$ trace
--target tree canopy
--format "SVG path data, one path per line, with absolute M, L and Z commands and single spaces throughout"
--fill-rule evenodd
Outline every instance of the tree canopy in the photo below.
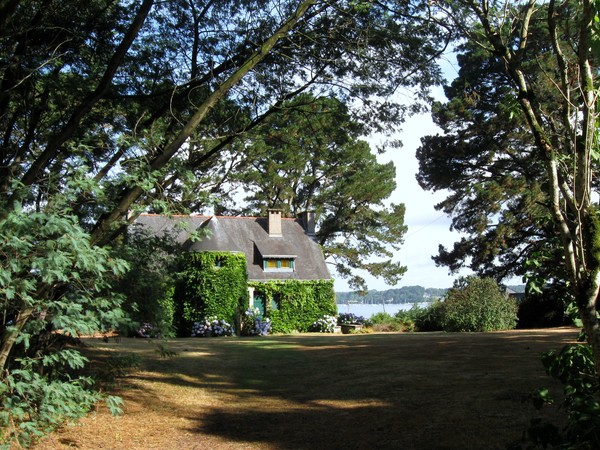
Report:
M 18 367 L 17 359 L 30 349 L 29 333 L 62 325 L 58 318 L 85 308 L 89 316 L 98 318 L 108 305 L 100 293 L 96 303 L 75 289 L 84 271 L 95 273 L 88 265 L 97 251 L 99 272 L 120 274 L 126 265 L 106 252 L 117 240 L 128 219 L 143 210 L 191 212 L 207 204 L 212 194 L 218 192 L 228 174 L 228 156 L 237 151 L 244 155 L 244 136 L 266 120 L 284 111 L 296 95 L 309 92 L 316 98 L 333 98 L 348 106 L 348 120 L 360 123 L 363 130 L 392 131 L 408 112 L 418 110 L 427 96 L 427 87 L 439 79 L 439 69 L 433 61 L 448 42 L 449 30 L 432 19 L 429 1 L 360 2 L 339 0 L 234 0 L 110 1 L 0 0 L 0 232 L 3 249 L 14 245 L 15 251 L 0 254 L 3 309 L 0 366 L 4 369 Z M 345 146 L 368 165 L 369 175 L 388 179 L 392 167 L 377 165 L 359 140 Z M 52 223 L 57 213 L 71 228 L 53 226 L 52 231 L 36 237 L 25 219 L 35 212 L 38 223 Z M 392 101 L 392 95 L 403 87 L 414 92 L 415 103 L 407 106 Z M 65 236 L 80 236 L 84 252 L 61 250 Z M 402 233 L 399 206 L 390 217 L 389 230 Z M 360 218 L 377 226 L 382 208 Z M 32 247 L 47 263 L 33 266 Z M 355 229 L 342 231 L 362 233 L 361 228 L 351 224 Z M 16 219 L 23 220 L 23 226 L 13 226 Z M 354 209 L 360 205 L 337 205 Z M 15 245 L 29 242 L 31 247 Z
M 278 113 L 269 117 L 246 136 L 243 154 L 239 156 L 239 163 L 231 167 L 230 182 L 240 186 L 241 190 L 248 194 L 241 206 L 244 213 L 264 215 L 267 209 L 277 208 L 294 217 L 307 210 L 315 211 L 317 219 L 317 241 L 322 245 L 325 257 L 331 259 L 338 273 L 348 277 L 353 287 L 366 288 L 364 280 L 355 274 L 355 269 L 363 269 L 394 284 L 406 270 L 398 263 L 391 260 L 393 249 L 398 249 L 405 232 L 403 205 L 386 205 L 385 202 L 396 188 L 394 163 L 380 164 L 367 142 L 359 139 L 365 128 L 350 117 L 348 108 L 337 98 L 317 98 L 308 94 L 302 94 L 292 101 L 282 105 Z
M 456 215 L 454 224 L 471 235 L 448 252 L 443 249 L 437 260 L 456 268 L 465 263 L 467 253 L 473 253 L 472 265 L 484 272 L 495 272 L 495 263 L 504 264 L 504 274 L 531 271 L 535 273 L 538 267 L 553 265 L 546 273 L 551 277 L 562 277 L 569 286 L 594 353 L 595 367 L 600 374 L 600 329 L 597 313 L 598 292 L 600 287 L 598 249 L 598 218 L 592 195 L 596 187 L 597 159 L 597 139 L 598 7 L 593 1 L 538 2 L 534 0 L 518 2 L 464 0 L 453 2 L 437 2 L 440 16 L 452 21 L 467 41 L 460 78 L 449 91 L 451 102 L 437 110 L 437 120 L 451 135 L 446 138 L 427 138 L 420 152 L 423 172 L 420 181 L 425 187 L 437 189 L 443 186 L 451 190 L 450 198 L 439 206 Z M 439 166 L 447 164 L 447 174 L 439 175 Z M 524 269 L 515 268 L 518 262 L 531 263 Z M 433 161 L 434 170 L 424 169 L 429 161 Z
M 452 216 L 452 227 L 466 235 L 449 250 L 442 246 L 434 259 L 437 264 L 445 265 L 454 271 L 466 266 L 483 276 L 491 276 L 499 280 L 514 276 L 534 276 L 543 280 L 541 284 L 555 277 L 564 278 L 559 269 L 560 254 L 555 229 L 547 207 L 549 201 L 544 185 L 544 163 L 536 156 L 533 138 L 524 126 L 524 118 L 518 108 L 511 83 L 500 60 L 473 40 L 456 47 L 458 52 L 459 76 L 444 90 L 449 102 L 434 104 L 432 110 L 434 121 L 443 131 L 444 135 L 426 136 L 417 152 L 420 166 L 418 180 L 422 188 L 430 190 L 448 190 L 449 196 L 435 207 Z M 541 68 L 536 67 L 536 58 L 545 56 L 542 50 L 534 49 L 528 56 L 537 83 L 547 82 Z M 540 40 L 549 38 L 540 33 Z

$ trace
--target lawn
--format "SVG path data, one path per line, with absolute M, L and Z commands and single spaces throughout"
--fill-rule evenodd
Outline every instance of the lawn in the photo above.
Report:
M 457 334 L 435 333 L 393 333 L 346 335 L 292 335 L 257 338 L 195 338 L 170 340 L 167 347 L 178 354 L 167 358 L 161 357 L 157 341 L 130 339 L 106 343 L 99 340 L 88 340 L 90 355 L 120 352 L 138 354 L 143 362 L 139 369 L 119 381 L 116 391 L 126 402 L 125 415 L 111 418 L 103 407 L 75 425 L 66 427 L 45 439 L 35 449 L 81 448 L 85 449 L 390 449 L 504 449 L 507 443 L 519 438 L 531 418 L 540 415 L 528 402 L 521 401 L 536 387 L 548 386 L 559 394 L 561 389 L 546 376 L 539 357 L 540 353 L 574 341 L 578 331 L 570 328 L 544 330 Z M 547 417 L 559 417 L 555 408 L 546 411 Z

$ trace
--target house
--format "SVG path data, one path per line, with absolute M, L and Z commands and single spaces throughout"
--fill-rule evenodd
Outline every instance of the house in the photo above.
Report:
M 142 214 L 135 221 L 135 226 L 144 227 L 155 235 L 171 234 L 186 251 L 192 253 L 235 253 L 245 255 L 248 297 L 248 305 L 254 307 L 275 320 L 287 309 L 286 315 L 290 314 L 290 308 L 295 308 L 299 314 L 305 315 L 311 304 L 325 304 L 324 308 L 318 308 L 318 317 L 310 313 L 303 319 L 301 328 L 305 327 L 307 322 L 316 320 L 324 314 L 335 314 L 335 297 L 332 278 L 327 268 L 321 248 L 315 240 L 315 212 L 304 213 L 298 218 L 283 218 L 280 210 L 268 210 L 268 217 L 241 217 L 193 215 L 189 216 L 171 216 Z M 323 289 L 332 294 L 323 295 Z M 313 295 L 320 298 L 314 299 L 307 298 Z

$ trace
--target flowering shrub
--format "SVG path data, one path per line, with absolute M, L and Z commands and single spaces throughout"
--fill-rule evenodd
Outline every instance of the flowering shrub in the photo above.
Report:
M 338 315 L 337 321 L 338 325 L 347 324 L 357 324 L 365 326 L 371 326 L 372 322 L 368 319 L 367 319 L 362 316 L 358 316 L 352 313 L 342 313 Z
M 233 326 L 223 319 L 219 319 L 216 315 L 206 318 L 201 322 L 193 322 L 191 335 L 192 337 L 229 336 L 233 335 L 234 331 Z
M 333 333 L 337 324 L 337 320 L 334 316 L 324 315 L 322 318 L 313 323 L 312 328 L 311 326 L 312 331 L 326 333 Z
M 137 334 L 139 337 L 148 338 L 154 338 L 159 337 L 160 333 L 160 331 L 157 327 L 150 323 L 143 323 L 139 329 L 137 330 Z
M 269 318 L 263 318 L 258 308 L 254 308 L 250 307 L 245 312 L 243 318 L 243 334 L 251 336 L 266 336 L 270 332 L 271 328 L 271 322 Z

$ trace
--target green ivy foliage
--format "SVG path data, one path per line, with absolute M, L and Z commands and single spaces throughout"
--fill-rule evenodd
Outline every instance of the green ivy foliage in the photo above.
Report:
M 241 253 L 219 252 L 199 252 L 184 254 L 181 259 L 181 269 L 178 275 L 178 280 L 173 297 L 175 305 L 175 315 L 177 322 L 177 333 L 181 336 L 189 336 L 193 323 L 201 321 L 207 317 L 214 316 L 232 323 L 239 323 L 239 314 L 248 307 L 247 272 L 245 255 Z
M 255 288 L 255 295 L 260 294 L 264 296 L 266 308 L 266 316 L 271 319 L 272 327 L 272 332 L 289 333 L 296 331 L 303 332 L 309 331 L 314 322 L 326 315 L 337 315 L 337 309 L 333 284 L 333 280 L 288 280 L 284 281 L 253 282 L 249 285 Z

